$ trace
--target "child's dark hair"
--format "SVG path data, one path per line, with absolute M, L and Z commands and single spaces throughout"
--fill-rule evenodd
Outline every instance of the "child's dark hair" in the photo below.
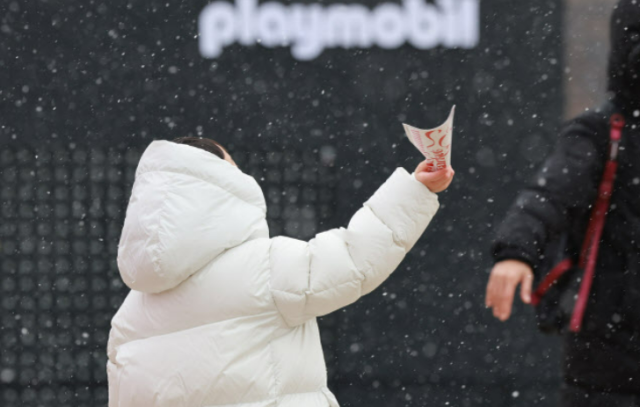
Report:
M 224 151 L 223 147 L 211 139 L 195 137 L 181 137 L 173 140 L 174 143 L 183 144 L 202 149 L 215 155 L 222 159 L 226 158 L 225 157 Z

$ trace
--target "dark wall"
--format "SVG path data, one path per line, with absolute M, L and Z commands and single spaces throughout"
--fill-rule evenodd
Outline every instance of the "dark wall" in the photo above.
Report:
M 531 310 L 516 307 L 516 319 L 504 324 L 495 323 L 483 306 L 484 285 L 490 265 L 487 252 L 492 230 L 517 190 L 549 148 L 562 113 L 561 1 L 516 2 L 506 0 L 480 1 L 480 43 L 472 49 L 439 46 L 421 51 L 407 44 L 395 49 L 328 49 L 308 62 L 294 59 L 289 48 L 229 45 L 217 59 L 206 59 L 199 54 L 197 18 L 206 1 L 5 1 L 0 7 L 0 273 L 1 293 L 0 404 L 8 406 L 53 405 L 105 405 L 104 351 L 110 318 L 126 293 L 114 266 L 118 237 L 137 159 L 150 140 L 201 134 L 221 141 L 262 184 L 269 202 L 272 232 L 307 238 L 328 227 L 342 225 L 397 165 L 412 170 L 421 158 L 402 134 L 401 122 L 428 128 L 444 121 L 452 104 L 457 104 L 452 163 L 458 174 L 452 188 L 441 196 L 442 208 L 426 234 L 391 279 L 361 302 L 320 321 L 332 386 L 344 406 L 505 405 L 552 405 L 558 361 L 557 343 L 540 337 L 534 330 Z

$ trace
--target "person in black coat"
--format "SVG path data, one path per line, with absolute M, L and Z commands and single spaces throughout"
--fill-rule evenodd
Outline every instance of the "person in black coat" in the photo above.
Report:
M 503 321 L 509 318 L 516 289 L 520 285 L 520 297 L 526 303 L 530 303 L 534 275 L 549 272 L 546 253 L 550 242 L 565 234 L 567 252 L 576 263 L 608 155 L 610 117 L 615 113 L 623 114 L 626 122 L 618 158 L 619 165 L 600 246 L 594 281 L 580 332 L 564 334 L 564 383 L 562 393 L 563 405 L 567 407 L 610 406 L 640 406 L 640 0 L 621 0 L 615 9 L 611 21 L 611 51 L 609 65 L 609 81 L 610 99 L 598 109 L 590 110 L 567 123 L 560 134 L 556 147 L 544 163 L 531 185 L 521 191 L 499 228 L 492 250 L 495 263 L 487 288 L 486 305 L 492 308 L 495 316 Z

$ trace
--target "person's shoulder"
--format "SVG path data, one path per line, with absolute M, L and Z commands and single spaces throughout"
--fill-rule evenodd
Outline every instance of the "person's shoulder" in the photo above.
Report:
M 611 115 L 617 111 L 615 106 L 611 102 L 607 102 L 597 107 L 588 109 L 564 123 L 560 137 L 577 140 L 578 139 L 588 139 L 594 143 L 598 149 L 606 149 L 609 141 L 608 130 L 608 126 Z
M 599 106 L 594 108 L 587 109 L 581 114 L 573 118 L 569 123 L 575 123 L 597 130 L 601 129 L 603 127 L 607 128 L 611 116 L 619 110 L 611 101 L 607 101 Z

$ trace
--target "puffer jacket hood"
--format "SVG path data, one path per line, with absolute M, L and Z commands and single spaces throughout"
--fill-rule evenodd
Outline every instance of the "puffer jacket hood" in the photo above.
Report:
M 615 8 L 611 18 L 611 49 L 609 61 L 609 89 L 623 105 L 633 105 L 634 110 L 640 106 L 640 0 L 621 0 Z
M 147 148 L 140 161 L 118 251 L 118 265 L 122 279 L 131 289 L 146 293 L 159 293 L 175 287 L 224 251 L 252 239 L 268 236 L 265 201 L 261 189 L 253 178 L 241 172 L 238 168 L 210 153 L 200 149 L 167 141 L 155 141 Z

